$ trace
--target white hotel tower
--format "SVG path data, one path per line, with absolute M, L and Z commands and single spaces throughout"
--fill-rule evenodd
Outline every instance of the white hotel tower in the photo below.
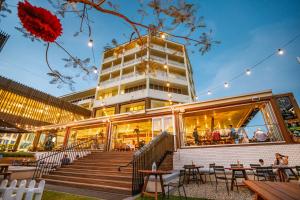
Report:
M 140 39 L 127 43 L 106 51 L 103 54 L 103 59 L 94 101 L 93 105 L 93 109 L 96 117 L 100 116 L 117 114 L 127 112 L 132 112 L 152 108 L 167 106 L 171 104 L 191 102 L 195 100 L 195 91 L 192 68 L 184 45 L 167 40 L 162 38 L 151 36 L 144 36 L 141 43 Z

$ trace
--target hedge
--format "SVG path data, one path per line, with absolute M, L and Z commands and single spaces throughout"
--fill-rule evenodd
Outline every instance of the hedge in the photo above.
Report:
M 23 152 L 0 152 L 0 156 L 1 155 L 4 157 L 34 157 L 34 154 L 33 153 Z

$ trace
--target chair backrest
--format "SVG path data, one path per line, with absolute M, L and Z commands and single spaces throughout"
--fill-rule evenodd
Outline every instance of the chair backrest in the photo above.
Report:
M 216 180 L 218 178 L 224 178 L 225 177 L 226 179 L 226 175 L 224 166 L 215 166 L 213 167 Z
M 300 166 L 297 166 L 295 167 L 297 172 L 298 172 L 299 175 L 300 171 Z
M 210 165 L 209 163 L 209 169 L 215 168 L 213 167 L 216 166 L 216 164 L 215 163 L 211 163 Z
M 250 167 L 256 169 L 254 168 L 261 167 L 261 165 L 259 164 L 250 164 Z

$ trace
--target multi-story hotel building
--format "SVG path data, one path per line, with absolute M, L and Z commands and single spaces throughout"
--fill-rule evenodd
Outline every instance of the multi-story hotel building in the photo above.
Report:
M 145 36 L 140 40 L 136 40 L 106 51 L 103 54 L 103 59 L 93 107 L 94 113 L 96 117 L 146 109 L 167 106 L 178 103 L 183 103 L 192 102 L 196 96 L 191 65 L 188 58 L 184 45 L 166 40 L 158 37 L 150 36 Z

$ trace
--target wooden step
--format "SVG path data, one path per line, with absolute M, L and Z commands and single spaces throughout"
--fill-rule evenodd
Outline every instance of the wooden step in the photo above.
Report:
M 126 188 L 130 188 L 133 182 L 116 180 L 102 179 L 94 179 L 90 178 L 74 177 L 69 176 L 53 175 L 44 175 L 43 178 L 48 179 L 58 180 L 72 182 L 77 182 L 84 183 L 101 185 L 112 186 L 116 186 Z
M 126 188 L 115 186 L 111 186 L 96 184 L 92 184 L 75 182 L 65 181 L 50 179 L 45 179 L 46 183 L 50 184 L 67 186 L 69 187 L 82 188 L 95 190 L 107 192 L 124 194 L 129 195 L 131 195 L 131 192 L 132 188 Z
M 87 173 L 93 173 L 110 174 L 114 174 L 118 173 L 123 174 L 132 174 L 132 170 L 128 170 L 126 171 L 122 169 L 120 172 L 117 170 L 99 170 L 85 169 L 84 172 Z M 60 168 L 55 171 L 73 172 L 83 172 L 83 170 L 79 168 L 74 168 L 71 167 L 67 168 Z
M 113 173 L 112 174 L 106 173 L 107 174 L 99 173 L 95 173 L 91 174 L 91 173 L 78 172 L 60 171 L 56 171 L 51 174 L 53 175 L 67 176 L 78 177 L 88 178 L 97 179 L 102 179 L 117 180 L 130 182 L 132 181 L 132 177 L 131 174 Z
M 104 170 L 113 171 L 118 171 L 119 169 L 119 167 L 115 166 L 94 166 L 78 165 L 69 165 L 61 167 L 63 168 L 67 168 L 87 170 L 88 169 L 99 170 L 106 171 Z M 133 169 L 131 168 L 122 168 L 122 171 L 130 171 Z

